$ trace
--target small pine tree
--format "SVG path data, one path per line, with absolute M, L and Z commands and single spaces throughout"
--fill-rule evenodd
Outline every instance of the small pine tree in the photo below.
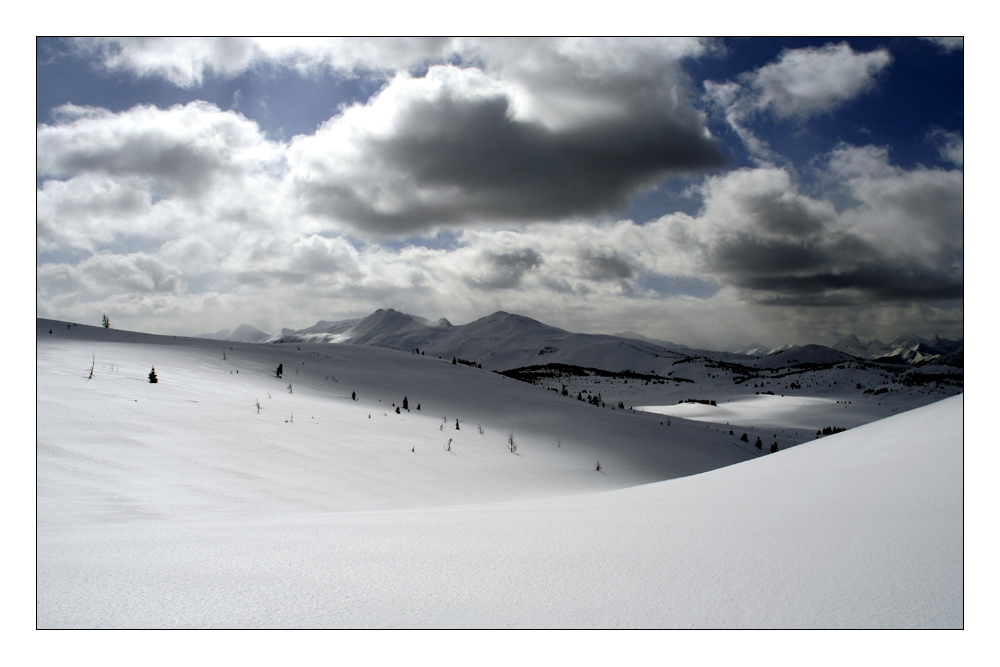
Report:
M 778 447 L 777 442 L 775 442 L 771 445 L 770 450 L 771 453 L 775 453 L 778 451 Z
M 408 410 L 409 410 L 408 405 L 408 398 L 404 396 L 404 398 L 402 404 L 402 408 Z
M 351 396 L 352 400 L 357 400 L 356 393 L 357 392 L 352 391 L 352 395 Z
M 452 365 L 457 365 L 457 358 L 453 357 Z
M 158 382 L 158 378 L 155 372 L 155 367 L 152 367 L 150 372 L 148 375 L 148 379 L 149 383 L 156 383 Z
M 421 410 L 421 406 L 419 402 L 416 408 L 417 410 Z
M 282 379 L 283 369 L 283 364 L 279 364 L 279 365 L 276 370 L 276 377 L 280 379 L 281 377 Z
M 459 421 L 460 420 L 456 419 L 455 428 L 456 430 L 460 430 Z
M 747 434 L 745 433 L 744 432 L 740 438 L 740 440 L 744 442 L 749 443 L 749 439 Z
M 395 412 L 396 414 L 400 414 L 400 408 L 398 406 L 395 408 Z
M 596 464 L 595 470 L 598 471 L 602 470 L 601 469 L 601 465 L 599 461 L 599 459 Z
M 756 448 L 761 449 L 762 449 L 763 444 L 759 436 L 756 439 L 755 443 L 754 443 Z

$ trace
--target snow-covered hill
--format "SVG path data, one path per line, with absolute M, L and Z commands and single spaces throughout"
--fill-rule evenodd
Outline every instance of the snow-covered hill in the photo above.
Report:
M 597 407 L 483 370 L 372 346 L 258 345 L 148 335 L 38 320 L 37 620 L 39 627 L 962 627 L 962 398 L 955 397 L 841 433 L 762 455 L 720 425 L 653 414 Z M 663 385 L 629 384 L 638 399 Z M 150 385 L 146 376 L 154 364 L 160 381 Z M 513 431 L 518 448 L 509 452 L 507 436 Z M 405 395 L 410 409 L 395 412 Z
M 198 334 L 197 338 L 203 338 L 219 340 L 228 340 L 233 342 L 256 343 L 263 343 L 269 339 L 270 335 L 248 324 L 239 325 L 235 330 L 224 329 L 213 333 Z

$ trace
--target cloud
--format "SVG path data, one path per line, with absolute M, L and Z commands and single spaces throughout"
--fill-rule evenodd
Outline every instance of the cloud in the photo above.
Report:
M 964 37 L 958 36 L 953 36 L 951 37 L 922 37 L 919 38 L 934 43 L 941 52 L 948 53 L 958 50 L 964 50 Z
M 523 277 L 526 273 L 542 264 L 542 258 L 534 249 L 526 248 L 513 252 L 496 254 L 492 253 L 486 253 L 484 259 L 488 268 L 485 277 L 481 278 L 467 277 L 466 281 L 469 285 L 482 290 L 510 289 L 520 285 Z
M 50 264 L 39 267 L 37 271 L 38 288 L 41 295 L 63 293 L 68 291 L 85 292 L 93 296 L 121 293 L 180 292 L 185 286 L 177 271 L 156 257 L 143 253 L 132 253 L 124 255 L 101 253 L 92 255 L 75 265 L 64 264 Z
M 55 125 L 40 125 L 37 130 L 37 172 L 39 176 L 70 177 L 82 174 L 99 174 L 112 177 L 149 178 L 155 185 L 157 194 L 195 196 L 214 186 L 220 177 L 236 177 L 248 172 L 262 172 L 279 167 L 282 149 L 279 145 L 266 140 L 255 123 L 234 112 L 223 111 L 208 103 L 196 101 L 183 106 L 177 105 L 165 110 L 150 106 L 138 106 L 116 115 L 106 110 L 67 104 L 54 109 Z
M 56 124 L 39 128 L 39 174 L 57 176 L 87 172 L 150 177 L 161 195 L 194 197 L 216 186 L 218 179 L 245 171 L 250 151 L 271 152 L 275 170 L 288 165 L 291 195 L 318 228 L 341 229 L 346 225 L 370 235 L 408 234 L 447 226 L 559 220 L 623 210 L 634 195 L 673 175 L 690 175 L 723 166 L 724 159 L 692 102 L 691 84 L 679 63 L 713 51 L 712 41 L 693 39 L 332 39 L 114 39 L 75 40 L 76 51 L 112 70 L 162 77 L 182 86 L 198 86 L 207 71 L 230 77 L 264 65 L 295 70 L 304 75 L 329 70 L 342 77 L 373 73 L 385 84 L 373 98 L 339 111 L 314 134 L 295 137 L 289 144 L 268 144 L 256 126 L 241 115 L 198 102 L 164 111 L 142 106 L 123 114 L 66 105 L 55 110 Z
M 146 37 L 142 38 L 77 38 L 72 42 L 74 50 L 81 56 L 96 59 L 103 68 L 113 72 L 127 72 L 139 77 L 160 77 L 183 89 L 200 86 L 209 72 L 224 78 L 231 78 L 260 67 L 287 68 L 307 77 L 324 71 L 355 72 L 386 72 L 409 69 L 429 60 L 442 60 L 448 58 L 456 48 L 455 40 L 443 38 L 387 38 L 372 40 L 345 38 L 272 38 L 220 37 L 214 38 Z
M 594 280 L 620 280 L 632 278 L 635 274 L 635 270 L 631 263 L 624 258 L 614 253 L 595 255 L 588 255 L 584 257 L 585 269 L 585 275 Z
M 54 251 L 66 248 L 94 251 L 129 237 L 159 243 L 189 235 L 216 241 L 234 229 L 286 226 L 291 205 L 284 196 L 284 145 L 268 141 L 255 124 L 238 114 L 199 101 L 163 110 L 143 105 L 117 114 L 101 109 L 65 105 L 57 109 L 56 124 L 37 126 L 37 173 L 41 183 L 37 192 L 37 237 L 40 251 Z
M 295 138 L 288 153 L 296 192 L 313 216 L 346 223 L 371 234 L 409 233 L 438 226 L 503 221 L 558 220 L 581 215 L 596 215 L 624 206 L 634 194 L 668 175 L 721 166 L 722 156 L 706 133 L 702 118 L 686 105 L 662 106 L 652 114 L 601 113 L 598 118 L 573 116 L 554 129 L 540 120 L 521 120 L 508 86 L 477 69 L 437 65 L 420 78 L 399 74 L 369 103 L 355 105 L 325 124 L 314 136 Z M 528 113 L 552 119 L 534 107 Z
M 705 93 L 704 98 L 708 105 L 723 116 L 760 165 L 770 165 L 781 162 L 781 158 L 771 151 L 767 143 L 757 137 L 749 125 L 758 115 L 767 114 L 781 121 L 804 121 L 813 116 L 828 113 L 875 87 L 879 75 L 893 60 L 887 49 L 881 49 L 866 53 L 855 53 L 846 42 L 815 48 L 785 49 L 776 61 L 739 76 L 739 82 L 704 82 Z
M 878 74 L 893 60 L 886 48 L 866 53 L 855 53 L 847 43 L 819 47 L 783 51 L 776 62 L 764 66 L 745 76 L 744 81 L 752 92 L 751 104 L 758 109 L 769 111 L 779 118 L 803 118 L 828 112 L 874 87 Z
M 950 132 L 939 128 L 934 130 L 929 133 L 927 139 L 933 144 L 937 145 L 940 156 L 945 160 L 961 168 L 964 163 L 964 142 L 962 134 L 957 132 Z
M 827 177 L 838 182 L 855 203 L 839 212 L 828 202 L 814 199 L 799 192 L 789 173 L 780 169 L 747 169 L 708 179 L 703 187 L 706 208 L 693 225 L 706 271 L 758 303 L 794 306 L 810 305 L 867 304 L 897 301 L 957 300 L 963 297 L 963 173 L 919 167 L 909 172 L 889 164 L 886 150 L 874 147 L 843 147 L 828 155 Z

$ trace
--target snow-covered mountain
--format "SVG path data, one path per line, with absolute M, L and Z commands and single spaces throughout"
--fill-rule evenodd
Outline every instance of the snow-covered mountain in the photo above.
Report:
M 576 364 L 618 370 L 629 368 L 647 370 L 665 367 L 690 352 L 669 350 L 653 343 L 613 336 L 572 333 L 523 316 L 499 312 L 463 325 L 453 325 L 444 318 L 435 321 L 389 309 L 381 309 L 364 318 L 337 322 L 321 322 L 311 328 L 295 331 L 283 330 L 268 339 L 268 343 L 334 343 L 373 346 L 418 353 L 448 360 L 456 358 L 482 365 L 483 369 L 498 370 L 548 363 Z
M 220 340 L 227 340 L 232 342 L 255 343 L 263 343 L 272 336 L 248 324 L 243 324 L 233 330 L 225 329 L 212 333 L 205 333 L 195 336 L 201 338 Z
M 863 344 L 855 335 L 849 335 L 836 343 L 832 348 L 859 358 L 877 360 L 889 363 L 904 363 L 915 366 L 934 365 L 947 365 L 957 367 L 962 367 L 964 356 L 964 339 L 956 340 L 941 339 L 936 335 L 929 340 L 915 335 L 902 335 L 886 345 L 877 339 Z
M 964 355 L 961 341 L 902 336 L 887 345 L 875 340 L 865 344 L 852 335 L 843 339 L 831 348 L 819 345 L 745 346 L 733 345 L 726 351 L 700 350 L 627 331 L 610 336 L 569 332 L 520 315 L 498 312 L 470 323 L 456 326 L 443 318 L 434 321 L 391 309 L 379 309 L 367 317 L 333 321 L 321 321 L 310 327 L 297 330 L 284 328 L 270 336 L 246 324 L 233 331 L 224 330 L 201 337 L 244 342 L 283 344 L 333 343 L 380 347 L 472 363 L 489 370 L 501 370 L 558 364 L 615 371 L 627 371 L 663 375 L 676 371 L 675 364 L 700 360 L 703 365 L 734 364 L 761 369 L 847 362 L 858 359 L 911 366 L 942 365 L 962 368 Z

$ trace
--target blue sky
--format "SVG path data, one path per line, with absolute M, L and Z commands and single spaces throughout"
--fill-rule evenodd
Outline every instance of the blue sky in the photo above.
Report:
M 610 333 L 628 329 L 686 344 L 721 347 L 734 343 L 830 343 L 849 333 L 886 340 L 906 332 L 960 338 L 964 327 L 963 167 L 964 157 L 964 50 L 961 40 L 818 38 L 814 39 L 638 40 L 315 40 L 37 40 L 37 311 L 42 316 L 97 323 L 104 312 L 120 327 L 186 335 L 248 323 L 266 330 L 363 315 L 383 306 L 460 323 L 506 309 L 572 330 Z

